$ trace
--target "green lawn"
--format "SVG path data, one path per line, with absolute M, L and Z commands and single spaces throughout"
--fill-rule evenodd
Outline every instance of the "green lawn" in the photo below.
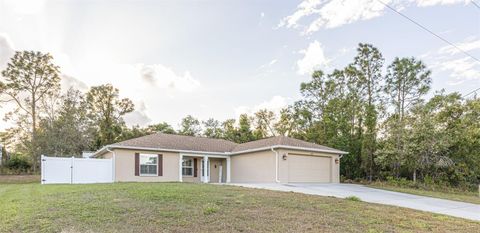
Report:
M 475 204 L 480 204 L 480 198 L 478 193 L 474 192 L 468 192 L 464 191 L 464 192 L 459 191 L 457 192 L 437 191 L 418 189 L 414 188 L 402 187 L 395 186 L 384 183 L 373 183 L 366 186 L 393 191 L 406 193 L 424 196 L 439 198 L 457 201 L 467 202 Z
M 30 183 L 26 184 L 0 184 L 0 232 L 433 232 L 474 232 L 480 230 L 480 223 L 457 218 L 389 206 L 365 203 L 360 201 L 263 190 L 250 189 L 231 186 L 179 183 L 127 183 L 80 185 L 44 185 Z

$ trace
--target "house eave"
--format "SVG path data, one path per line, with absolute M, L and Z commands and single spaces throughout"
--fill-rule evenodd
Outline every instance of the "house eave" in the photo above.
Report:
M 274 145 L 272 146 L 264 147 L 234 152 L 231 152 L 231 155 L 237 155 L 241 154 L 254 152 L 267 150 L 276 149 L 288 149 L 304 151 L 317 152 L 333 154 L 338 154 L 336 155 L 343 154 L 348 154 L 348 152 L 336 150 L 330 150 L 313 148 L 301 147 L 292 146 L 280 145 Z
M 115 149 L 124 149 L 135 150 L 154 151 L 175 152 L 190 154 L 198 154 L 205 155 L 203 154 L 220 155 L 229 155 L 229 152 L 216 152 L 198 151 L 188 150 L 168 149 L 162 148 L 142 147 L 129 146 L 113 145 L 107 145 L 102 148 L 96 152 L 94 153 L 93 157 L 96 157 L 105 153 L 110 149 L 110 150 Z
M 305 151 L 326 153 L 339 155 L 348 154 L 348 152 L 341 151 L 337 150 L 331 150 L 311 148 L 290 146 L 282 145 L 276 145 L 265 147 L 246 150 L 234 152 L 220 152 L 198 151 L 187 150 L 169 149 L 161 148 L 141 147 L 129 146 L 111 145 L 107 145 L 102 148 L 93 154 L 93 157 L 97 157 L 113 149 L 125 149 L 136 150 L 155 151 L 176 152 L 190 154 L 198 154 L 203 155 L 207 154 L 214 155 L 224 155 L 222 156 L 238 155 L 246 153 L 256 152 L 261 151 L 275 149 L 288 149 Z

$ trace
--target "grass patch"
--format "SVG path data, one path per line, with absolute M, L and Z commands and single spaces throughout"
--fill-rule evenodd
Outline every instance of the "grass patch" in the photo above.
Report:
M 385 182 L 372 182 L 374 183 L 367 184 L 367 186 L 386 190 L 406 193 L 418 195 L 431 197 L 451 200 L 471 203 L 476 204 L 480 204 L 480 198 L 478 193 L 469 191 L 461 190 L 425 190 L 421 188 L 405 187 L 401 187 L 389 184 Z
M 217 212 L 218 212 L 219 208 L 216 204 L 208 203 L 204 208 L 204 214 L 207 215 L 213 214 Z
M 359 197 L 353 196 L 349 196 L 344 199 L 351 201 L 361 202 L 361 199 Z
M 474 232 L 480 229 L 479 222 L 402 208 L 334 198 L 292 193 L 218 185 L 178 183 L 116 183 L 112 184 L 67 185 L 15 184 L 0 184 L 0 232 L 193 232 L 412 232 Z

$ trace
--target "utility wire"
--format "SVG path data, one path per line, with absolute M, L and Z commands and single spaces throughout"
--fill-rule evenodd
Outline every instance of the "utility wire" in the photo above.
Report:
M 476 61 L 480 63 L 480 59 L 477 58 L 472 55 L 451 42 L 445 39 L 439 35 L 432 31 L 427 28 L 409 17 L 402 13 L 396 10 L 396 9 L 380 0 L 376 0 L 381 3 L 391 10 L 395 12 L 406 19 L 433 35 L 439 39 L 452 46 L 466 55 L 470 57 Z
M 473 0 L 471 0 L 471 3 L 476 7 L 479 9 L 480 9 L 480 5 L 478 4 Z
M 464 98 L 474 93 L 477 93 L 475 92 L 480 90 L 480 88 L 478 88 L 462 96 L 462 98 Z

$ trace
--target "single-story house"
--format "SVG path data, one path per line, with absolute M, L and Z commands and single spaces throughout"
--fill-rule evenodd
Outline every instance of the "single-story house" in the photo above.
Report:
M 347 152 L 300 140 L 283 136 L 277 136 L 239 144 L 221 139 L 156 133 L 124 141 L 106 146 L 94 153 L 94 157 L 101 158 L 111 158 L 113 162 L 114 180 L 118 182 L 129 182 L 133 181 L 146 182 L 165 182 L 174 181 L 187 182 L 236 183 L 270 183 L 279 182 L 283 183 L 300 182 L 339 183 L 339 169 L 341 156 Z

